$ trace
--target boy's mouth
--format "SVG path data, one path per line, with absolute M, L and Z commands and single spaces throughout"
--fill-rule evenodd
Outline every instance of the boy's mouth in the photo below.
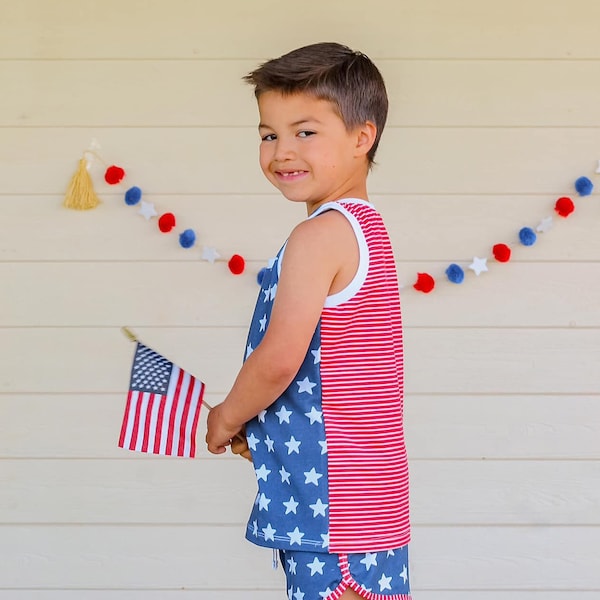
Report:
M 274 173 L 280 178 L 288 181 L 292 180 L 297 179 L 305 175 L 306 175 L 307 171 L 300 170 L 288 171 L 279 171 L 279 170 Z

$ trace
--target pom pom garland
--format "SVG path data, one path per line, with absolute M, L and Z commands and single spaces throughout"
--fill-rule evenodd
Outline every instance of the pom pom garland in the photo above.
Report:
M 492 251 L 494 257 L 496 261 L 504 263 L 509 261 L 511 256 L 511 249 L 506 244 L 500 243 L 494 245 Z
M 238 275 L 244 272 L 245 266 L 245 261 L 243 257 L 235 253 L 228 262 L 228 266 L 230 270 L 234 275 Z
M 461 284 L 464 280 L 465 275 L 464 270 L 457 264 L 453 263 L 448 266 L 445 272 L 449 281 L 456 284 Z
M 594 186 L 592 182 L 589 178 L 583 176 L 578 178 L 575 182 L 575 188 L 577 192 L 580 196 L 587 196 L 591 194 L 593 190 Z
M 196 236 L 195 232 L 191 229 L 187 229 L 179 235 L 179 242 L 182 247 L 187 249 L 194 245 L 196 240 Z
M 106 169 L 105 176 L 105 181 L 111 185 L 115 185 L 121 182 L 125 176 L 125 172 L 122 168 L 115 165 L 112 165 Z
M 555 206 L 555 210 L 561 217 L 566 218 L 573 212 L 575 208 L 572 200 L 568 197 L 561 197 L 556 201 Z
M 158 226 L 160 231 L 164 233 L 168 233 L 175 227 L 176 223 L 175 216 L 171 213 L 165 213 L 158 219 Z
M 268 270 L 266 267 L 262 267 L 264 268 L 261 268 L 257 275 L 257 282 L 260 287 L 261 285 L 265 275 Z
M 435 286 L 435 281 L 433 277 L 427 273 L 417 273 L 417 280 L 413 286 L 415 290 L 422 292 L 426 294 L 431 292 Z
M 125 194 L 125 198 L 124 199 L 125 203 L 129 206 L 134 206 L 140 201 L 142 196 L 142 192 L 140 188 L 136 186 L 132 186 L 134 187 L 129 188 Z
M 532 228 L 528 227 L 523 227 L 519 232 L 519 238 L 521 243 L 525 246 L 530 246 L 534 245 L 537 239 L 537 235 Z

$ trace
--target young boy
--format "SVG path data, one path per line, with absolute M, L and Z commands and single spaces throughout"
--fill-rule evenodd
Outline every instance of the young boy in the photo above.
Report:
M 384 82 L 378 70 L 365 55 L 333 42 L 304 47 L 263 64 L 244 79 L 254 85 L 260 116 L 260 165 L 265 176 L 289 201 L 306 203 L 308 218 L 295 227 L 264 277 L 248 337 L 246 359 L 227 398 L 209 413 L 206 440 L 210 453 L 223 453 L 240 431 L 245 433 L 256 473 L 258 492 L 245 535 L 250 542 L 278 550 L 286 575 L 289 600 L 410 599 L 407 545 L 410 537 L 408 499 L 408 470 L 403 431 L 403 348 L 398 284 L 391 244 L 380 215 L 368 201 L 366 182 L 386 119 L 388 103 Z

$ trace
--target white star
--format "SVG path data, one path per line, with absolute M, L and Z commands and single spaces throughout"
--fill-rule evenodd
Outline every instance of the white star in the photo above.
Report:
M 157 213 L 154 207 L 154 203 L 147 202 L 142 200 L 140 209 L 138 210 L 138 214 L 142 215 L 146 220 L 150 220 L 153 217 L 157 216 Z
M 378 582 L 378 583 L 380 587 L 380 592 L 381 592 L 386 589 L 387 589 L 391 590 L 390 581 L 391 583 L 392 577 L 388 577 L 383 574 Z
M 310 393 L 308 394 L 312 395 L 312 388 L 316 386 L 316 383 L 313 383 L 309 381 L 308 377 L 306 377 L 301 381 L 296 381 L 296 384 L 299 386 L 298 393 L 305 392 Z
M 267 446 L 269 452 L 274 452 L 274 440 L 271 439 L 269 435 L 267 435 L 264 441 L 264 442 Z
M 292 556 L 291 558 L 286 561 L 288 563 L 290 574 L 296 574 L 296 569 L 297 563 Z
M 289 424 L 291 422 L 290 421 L 289 417 L 293 414 L 292 411 L 287 410 L 285 406 L 283 405 L 282 405 L 281 409 L 275 413 L 276 415 L 279 419 L 279 424 L 282 424 L 284 421 Z
M 260 441 L 252 432 L 249 437 L 248 435 L 247 437 L 247 441 L 248 445 L 251 450 L 256 451 L 257 447 L 257 443 Z
M 286 482 L 290 485 L 290 481 L 289 478 L 291 474 L 284 469 L 283 465 L 279 471 L 280 476 L 281 474 L 281 483 Z
M 254 349 L 252 347 L 250 343 L 249 342 L 246 351 L 246 359 L 250 356 Z
M 271 501 L 271 499 L 267 498 L 264 493 L 261 493 L 259 497 L 259 503 L 258 501 L 259 507 L 259 511 L 262 510 L 268 511 L 268 506 Z
M 549 217 L 546 217 L 537 225 L 536 230 L 538 232 L 545 233 L 549 231 L 552 227 L 553 225 L 553 220 L 552 216 L 547 216 Z
M 270 286 L 268 289 L 262 290 L 265 295 L 265 297 L 263 301 L 264 303 L 268 302 L 270 298 L 271 288 Z
M 266 483 L 269 474 L 271 473 L 271 470 L 267 469 L 265 464 L 262 464 L 260 468 L 255 470 L 257 481 L 260 481 L 262 478 Z
M 368 551 L 365 555 L 365 558 L 361 559 L 360 563 L 364 564 L 367 571 L 369 571 L 371 566 L 377 566 L 377 553 L 368 553 Z
M 394 556 L 395 556 L 395 554 L 394 550 L 388 550 L 387 553 L 387 557 Z
M 263 411 L 262 409 L 258 415 L 258 421 L 264 423 L 265 421 L 265 417 L 267 413 L 267 411 L 265 408 Z
M 312 483 L 316 486 L 319 486 L 318 481 L 323 475 L 319 473 L 317 473 L 314 467 L 308 472 L 304 472 L 305 478 L 305 484 Z
M 303 414 L 310 419 L 310 423 L 311 425 L 315 423 L 316 422 L 322 423 L 322 412 L 317 410 L 313 405 L 310 412 L 306 413 Z
M 300 589 L 299 587 L 298 587 L 296 592 L 293 595 L 294 600 L 303 600 L 305 595 Z
M 282 504 L 286 507 L 286 511 L 285 514 L 289 514 L 291 512 L 295 514 L 297 514 L 296 508 L 300 504 L 296 501 L 295 501 L 293 496 L 290 496 L 290 499 L 286 502 L 282 502 Z
M 290 545 L 296 544 L 301 545 L 301 540 L 302 538 L 305 534 L 302 532 L 300 532 L 298 527 L 296 526 L 294 530 L 291 532 L 287 532 L 288 537 L 289 535 L 290 541 Z
M 290 439 L 288 442 L 284 442 L 284 443 L 288 448 L 288 455 L 289 455 L 294 452 L 298 454 L 299 454 L 299 447 L 301 443 L 301 441 L 296 440 L 292 435 Z
M 257 536 L 258 534 L 258 528 L 257 521 L 255 520 L 253 520 L 252 527 L 253 525 L 253 529 L 252 532 L 254 536 Z
M 315 575 L 315 573 L 320 573 L 318 574 L 323 575 L 323 568 L 326 564 L 325 561 L 319 561 L 317 557 L 315 555 L 312 563 L 308 563 L 306 566 L 311 570 L 311 577 Z
M 277 290 L 277 284 L 275 283 L 270 289 L 270 300 L 273 300 L 275 297 Z
M 320 347 L 316 350 L 311 350 L 312 355 L 313 353 L 314 359 L 314 363 L 312 364 L 317 364 L 321 362 L 321 347 Z
M 487 264 L 487 258 L 474 257 L 472 264 L 468 268 L 474 271 L 477 276 L 479 276 L 481 272 L 488 271 Z
M 313 511 L 313 517 L 315 517 L 320 514 L 320 515 L 325 516 L 325 510 L 327 509 L 328 505 L 323 503 L 320 498 L 318 498 L 316 503 L 309 505 L 309 506 Z
M 266 330 L 267 318 L 266 314 L 259 320 L 260 326 L 259 332 L 262 332 Z
M 277 531 L 272 527 L 270 523 L 268 523 L 266 528 L 262 528 L 265 537 L 265 541 L 269 540 L 274 541 L 274 535 Z
M 287 592 L 288 592 L 288 600 L 293 600 L 292 594 L 293 592 L 293 586 L 289 588 Z
M 400 578 L 401 576 L 405 585 L 408 577 L 407 566 L 405 565 L 403 565 L 403 570 L 400 574 Z
M 327 441 L 325 440 L 323 441 L 318 441 L 318 443 L 321 447 L 321 455 L 322 455 L 327 453 Z
M 327 534 L 320 534 L 322 538 L 322 548 L 328 548 L 329 544 L 329 533 L 325 533 Z
M 203 246 L 202 255 L 202 259 L 207 261 L 213 265 L 217 259 L 221 257 L 221 256 L 214 247 L 207 246 Z
M 332 594 L 333 592 L 329 587 L 323 592 L 319 592 L 319 594 L 321 597 L 322 598 L 326 598 Z

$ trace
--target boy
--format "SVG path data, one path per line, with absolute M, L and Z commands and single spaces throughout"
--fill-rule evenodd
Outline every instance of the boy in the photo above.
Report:
M 278 550 L 286 575 L 289 600 L 409 599 L 407 544 L 410 536 L 408 508 L 408 471 L 403 432 L 403 351 L 398 286 L 392 249 L 382 219 L 368 200 L 366 182 L 386 119 L 388 103 L 384 82 L 378 70 L 365 55 L 333 42 L 304 47 L 265 63 L 244 78 L 254 86 L 260 115 L 260 165 L 265 176 L 288 200 L 306 203 L 308 218 L 294 229 L 264 277 L 249 334 L 244 364 L 226 400 L 209 412 L 206 440 L 210 453 L 223 453 L 238 433 L 245 430 L 259 489 L 245 535 L 250 542 Z

